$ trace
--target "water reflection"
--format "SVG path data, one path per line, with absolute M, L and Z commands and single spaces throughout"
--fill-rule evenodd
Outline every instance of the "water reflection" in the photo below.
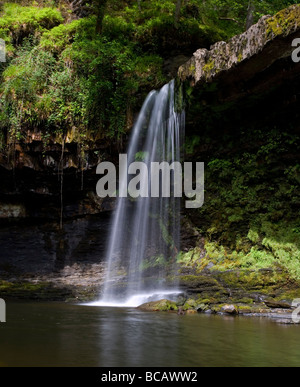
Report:
M 7 303 L 7 323 L 0 325 L 0 366 L 91 366 L 110 367 L 114 366 L 133 367 L 167 367 L 242 366 L 274 366 L 300 366 L 300 344 L 297 340 L 300 326 L 282 326 L 266 319 L 227 318 L 216 316 L 194 315 L 179 316 L 167 313 L 151 313 L 141 312 L 135 309 L 103 308 L 63 304 L 15 304 Z
M 99 326 L 99 336 L 101 347 L 107 349 L 101 352 L 100 365 L 105 366 L 158 366 L 169 363 L 169 365 L 178 364 L 176 337 L 178 330 L 178 320 L 177 316 L 161 316 L 138 312 L 133 309 L 122 310 L 122 309 L 106 309 L 101 311 L 102 317 Z

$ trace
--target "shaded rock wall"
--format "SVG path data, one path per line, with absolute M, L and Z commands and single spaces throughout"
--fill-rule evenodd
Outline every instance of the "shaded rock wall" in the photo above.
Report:
M 0 218 L 5 221 L 0 232 L 1 257 L 0 274 L 5 280 L 24 279 L 36 280 L 51 279 L 55 283 L 87 286 L 92 283 L 97 290 L 103 279 L 103 259 L 109 223 L 106 217 L 75 219 L 79 217 L 112 210 L 112 201 L 100 201 L 95 194 L 97 178 L 95 171 L 97 163 L 102 160 L 116 160 L 119 152 L 126 149 L 126 142 L 109 144 L 100 138 L 85 153 L 86 158 L 82 161 L 78 145 L 70 139 L 64 149 L 62 158 L 62 144 L 54 143 L 45 149 L 40 138 L 32 136 L 27 143 L 17 144 L 13 157 L 4 154 L 0 160 L 0 174 L 2 182 L 0 189 Z M 209 142 L 198 142 L 188 157 L 193 161 L 207 161 L 217 153 L 238 152 L 243 148 L 252 152 L 251 143 L 244 143 L 240 131 L 241 125 L 263 125 L 264 120 L 292 124 L 295 131 L 299 130 L 299 113 L 300 66 L 291 60 L 292 40 L 300 34 L 300 6 L 293 6 L 272 18 L 264 17 L 246 33 L 231 39 L 229 43 L 219 42 L 209 50 L 199 49 L 190 60 L 179 69 L 178 76 L 187 88 L 193 86 L 191 103 L 187 112 L 187 137 L 199 134 L 204 136 L 209 135 Z M 203 294 L 203 298 L 211 298 L 215 290 L 212 283 L 220 280 L 207 275 L 200 287 L 188 278 L 182 277 L 182 285 L 192 293 Z M 182 237 L 184 246 L 187 250 L 202 241 L 201 234 L 184 219 Z M 238 285 L 226 281 L 219 294 L 227 303 L 231 293 L 227 288 L 235 289 Z M 219 137 L 220 133 L 239 140 L 230 148 L 220 144 Z M 187 213 L 196 226 L 203 225 L 198 213 Z M 61 213 L 61 193 L 63 198 L 64 231 L 58 230 Z M 12 224 L 6 222 L 10 218 L 26 218 L 26 223 Z M 296 149 L 293 153 L 286 156 L 296 162 L 299 153 Z M 42 220 L 41 224 L 28 224 L 29 217 Z M 243 288 L 237 296 L 243 297 Z M 249 291 L 254 292 L 256 284 Z M 63 190 L 61 182 L 63 170 Z

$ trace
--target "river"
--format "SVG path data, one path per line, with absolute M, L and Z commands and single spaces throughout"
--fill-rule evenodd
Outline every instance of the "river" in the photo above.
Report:
M 299 326 L 278 325 L 273 321 L 264 318 L 226 317 L 211 315 L 191 315 L 179 316 L 173 313 L 151 313 L 129 308 L 104 308 L 62 303 L 25 303 L 7 302 L 7 323 L 0 323 L 0 366 L 15 366 L 30 367 L 34 366 L 101 367 L 238 367 L 246 366 L 251 367 L 261 366 L 266 367 L 300 367 L 300 357 Z

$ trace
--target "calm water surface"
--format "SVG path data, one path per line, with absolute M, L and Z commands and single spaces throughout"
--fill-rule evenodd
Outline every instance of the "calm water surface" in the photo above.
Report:
M 300 366 L 300 355 L 299 326 L 281 326 L 270 320 L 255 318 L 239 318 L 199 315 L 178 316 L 174 314 L 141 312 L 134 309 L 101 308 L 66 304 L 14 303 L 7 302 L 7 323 L 0 323 L 0 366 L 91 366 L 110 367 L 114 366 L 151 367 L 188 366 L 193 367 L 216 366 Z

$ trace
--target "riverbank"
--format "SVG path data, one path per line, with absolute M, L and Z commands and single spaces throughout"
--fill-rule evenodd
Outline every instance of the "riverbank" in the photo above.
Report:
M 167 312 L 173 312 L 182 315 L 197 313 L 238 316 L 244 316 L 263 317 L 277 319 L 279 323 L 293 324 L 292 315 L 296 307 L 295 300 L 300 298 L 300 288 L 298 283 L 289 279 L 288 274 L 278 270 L 264 269 L 259 271 L 247 270 L 234 270 L 223 272 L 212 271 L 206 270 L 199 274 L 193 273 L 178 275 L 177 279 L 182 292 L 174 301 L 164 300 L 159 300 L 142 305 L 137 308 L 144 311 Z M 25 274 L 13 277 L 8 275 L 0 281 L 0 296 L 7 300 L 40 301 L 59 301 L 69 303 L 78 303 L 96 301 L 99 297 L 99 293 L 105 274 L 104 264 L 78 264 L 67 266 L 59 272 L 31 277 Z

